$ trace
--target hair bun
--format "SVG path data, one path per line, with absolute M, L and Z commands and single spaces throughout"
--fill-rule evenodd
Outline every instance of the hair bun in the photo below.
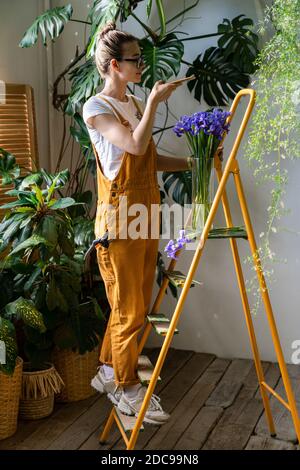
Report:
M 105 25 L 99 34 L 99 38 L 102 39 L 111 31 L 116 30 L 116 23 L 112 21 L 110 21 Z

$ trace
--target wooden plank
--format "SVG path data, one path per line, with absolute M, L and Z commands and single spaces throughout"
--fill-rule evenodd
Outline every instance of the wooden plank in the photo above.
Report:
M 194 353 L 190 360 L 178 372 L 175 376 L 159 394 L 162 406 L 168 413 L 172 414 L 178 405 L 199 378 L 207 369 L 214 360 L 215 356 L 210 354 Z M 168 423 L 161 427 L 146 426 L 144 432 L 140 437 L 137 443 L 136 449 L 146 448 L 148 442 L 155 437 L 156 433 L 167 426 Z M 162 381 L 163 384 L 164 379 Z
M 240 391 L 243 385 L 243 381 L 250 371 L 251 367 L 253 366 L 253 362 L 250 360 L 237 359 L 233 360 L 225 374 L 220 382 L 206 402 L 206 406 L 211 406 L 227 408 L 232 404 Z
M 214 359 L 214 355 L 194 353 L 185 365 L 178 370 L 176 374 L 163 389 L 159 388 L 165 384 L 164 378 L 162 375 L 162 381 L 154 392 L 160 396 L 163 409 L 170 413 L 175 409 L 177 405 L 199 377 Z M 145 428 L 144 432 L 140 435 L 135 448 L 138 450 L 144 448 L 149 440 L 153 437 L 160 428 L 147 425 Z M 113 450 L 124 449 L 123 443 L 119 441 L 118 445 L 113 447 Z M 176 351 L 176 354 L 172 361 L 177 361 L 176 356 L 179 351 Z
M 153 314 L 149 314 L 147 317 L 149 321 L 154 323 L 157 322 L 164 323 L 168 323 L 170 322 L 169 318 L 168 318 L 162 313 L 151 313 Z
M 29 449 L 45 449 L 50 442 L 64 430 L 90 407 L 98 398 L 94 396 L 76 403 L 60 404 L 55 404 L 55 411 L 51 416 L 42 420 L 26 421 L 19 421 L 17 433 L 10 438 L 0 442 L 0 449 L 12 450 Z
M 169 280 L 175 287 L 179 288 L 183 288 L 187 276 L 180 271 L 176 270 L 169 271 L 164 269 L 164 273 Z M 194 287 L 196 285 L 194 284 L 201 285 L 204 283 L 193 279 L 191 283 L 190 287 Z
M 221 450 L 235 450 L 244 449 L 253 432 L 258 421 L 263 412 L 263 403 L 261 399 L 255 398 L 256 389 L 251 387 L 248 388 L 243 385 L 243 387 L 232 405 L 226 409 L 220 420 L 201 449 L 208 450 L 216 449 Z M 244 381 L 247 386 L 247 375 Z
M 245 449 L 246 450 L 296 450 L 296 446 L 288 442 L 287 442 L 272 438 L 260 436 L 251 436 L 251 437 Z
M 273 396 L 272 396 L 270 400 L 271 409 L 276 430 L 276 437 L 281 440 L 293 442 L 297 441 L 296 435 L 290 412 Z M 300 414 L 300 383 L 299 368 L 298 366 L 289 364 L 287 367 L 292 387 L 297 404 L 298 412 Z M 269 435 L 269 433 L 265 416 L 262 416 L 257 425 L 255 431 L 255 433 L 261 436 Z M 275 390 L 283 399 L 287 401 L 284 386 L 281 378 L 275 388 Z
M 148 319 L 151 323 L 156 332 L 160 335 L 164 336 L 167 334 L 169 327 L 170 323 L 170 319 L 167 317 L 162 313 L 159 313 L 155 314 L 151 314 L 147 316 Z M 176 328 L 174 332 L 174 334 L 178 334 L 178 329 Z
M 178 371 L 194 354 L 192 351 L 176 350 L 170 347 L 161 373 L 162 377 L 162 381 L 158 383 L 154 393 L 159 393 L 169 382 Z M 109 435 L 108 442 L 101 445 L 99 443 L 99 429 L 93 431 L 79 449 L 82 450 L 92 450 L 99 449 L 104 450 L 112 448 L 115 445 L 119 444 L 120 448 L 124 449 L 124 443 L 116 426 L 113 426 Z M 161 348 L 154 348 L 150 351 L 144 349 L 144 351 L 150 358 L 152 362 L 156 362 L 158 356 Z M 147 432 L 147 428 L 141 433 L 143 434 Z
M 219 359 L 215 359 L 187 392 L 183 395 L 182 399 L 177 405 L 173 412 L 169 421 L 160 428 L 157 431 L 151 440 L 146 444 L 145 449 L 173 449 L 179 439 L 180 439 L 195 417 L 200 411 L 207 399 L 214 389 L 216 385 L 221 379 L 228 367 L 229 361 Z
M 143 355 L 140 355 L 138 359 L 138 365 L 137 374 L 140 380 L 143 385 L 147 385 L 150 381 L 153 373 L 154 368 L 150 360 L 147 356 Z M 161 381 L 161 377 L 159 376 L 157 381 Z
M 208 406 L 204 406 L 196 416 L 191 423 L 187 428 L 184 433 L 177 442 L 173 449 L 176 450 L 197 450 L 201 448 L 207 439 L 212 430 L 215 426 L 219 420 L 223 413 L 223 408 L 219 407 Z
M 277 363 L 271 363 L 265 374 L 265 380 L 267 384 L 273 388 L 275 388 L 277 385 L 280 379 L 280 374 L 279 367 Z M 258 389 L 255 396 L 257 398 L 261 398 L 261 395 L 259 387 Z M 270 397 L 271 394 L 268 391 L 267 394 Z
M 207 441 L 202 447 L 201 450 L 242 450 L 245 446 L 249 439 L 252 433 L 253 429 L 250 425 L 231 424 L 233 423 L 223 426 L 218 423 L 212 432 Z
M 122 413 L 120 411 L 117 406 L 114 406 L 115 410 L 120 423 L 122 427 L 125 432 L 132 431 L 135 425 L 136 421 L 137 418 L 134 416 L 129 416 Z M 142 430 L 140 431 L 144 430 L 144 426 L 142 425 L 140 429 Z
M 92 431 L 98 428 L 99 430 L 99 425 L 106 419 L 111 409 L 111 404 L 104 394 L 98 398 L 98 399 L 86 412 L 78 417 L 69 427 L 58 433 L 55 439 L 51 439 L 51 443 L 46 446 L 47 450 L 76 450 L 79 446 L 83 444 Z

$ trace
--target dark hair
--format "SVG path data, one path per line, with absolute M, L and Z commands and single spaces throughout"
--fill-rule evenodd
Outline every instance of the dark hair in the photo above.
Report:
M 97 43 L 96 47 L 95 58 L 96 66 L 102 78 L 109 72 L 109 68 L 111 59 L 117 59 L 123 56 L 122 45 L 125 43 L 139 41 L 136 37 L 129 33 L 118 30 L 115 23 L 111 21 L 106 24 L 98 33 L 97 38 Z

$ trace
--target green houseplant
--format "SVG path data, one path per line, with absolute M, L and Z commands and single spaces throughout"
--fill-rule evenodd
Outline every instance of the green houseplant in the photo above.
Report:
M 43 363 L 51 360 L 54 348 L 76 350 L 81 354 L 96 349 L 104 327 L 105 316 L 100 302 L 83 279 L 83 258 L 82 251 L 85 240 L 79 239 L 77 248 L 75 244 L 74 223 L 68 211 L 69 207 L 79 205 L 71 198 L 60 197 L 61 192 L 69 177 L 69 172 L 66 170 L 53 175 L 43 170 L 26 176 L 13 179 L 15 188 L 7 192 L 14 200 L 1 207 L 7 211 L 0 225 L 0 253 L 6 253 L 1 262 L 1 273 L 6 289 L 2 304 L 2 316 L 14 323 L 17 333 L 19 352 L 36 368 L 41 367 Z M 13 156 L 1 149 L 0 153 L 7 160 L 13 160 Z
M 250 128 L 249 137 L 244 149 L 243 155 L 254 174 L 256 185 L 265 185 L 269 186 L 270 201 L 267 208 L 267 218 L 264 229 L 259 235 L 258 254 L 261 261 L 264 276 L 270 283 L 274 278 L 274 263 L 287 262 L 286 258 L 280 258 L 275 252 L 271 242 L 272 237 L 276 237 L 280 231 L 293 232 L 292 228 L 280 227 L 280 219 L 291 211 L 285 205 L 284 197 L 288 184 L 288 162 L 297 160 L 300 156 L 300 146 L 299 142 L 300 128 L 299 104 L 300 100 L 300 84 L 299 80 L 300 68 L 300 39 L 299 35 L 300 19 L 300 0 L 274 0 L 271 5 L 266 7 L 263 17 L 264 21 L 260 23 L 259 33 L 263 38 L 266 32 L 269 37 L 258 56 L 256 62 L 257 71 L 254 77 L 253 84 L 257 92 L 256 103 Z M 257 276 L 255 272 L 247 282 L 247 290 L 253 294 L 255 302 L 252 308 L 252 315 L 257 314 L 261 303 L 260 288 L 257 281 Z M 248 263 L 253 268 L 253 260 L 251 256 L 245 259 L 243 263 Z
M 5 291 L 8 286 L 4 286 L 4 296 L 0 300 L 0 440 L 7 438 L 14 434 L 17 429 L 17 423 L 19 408 L 19 401 L 21 392 L 22 374 L 23 361 L 17 354 L 17 342 L 15 329 L 13 324 L 9 320 L 4 318 L 1 314 L 2 305 L 1 304 L 5 299 Z M 0 273 L 0 282 L 3 278 Z

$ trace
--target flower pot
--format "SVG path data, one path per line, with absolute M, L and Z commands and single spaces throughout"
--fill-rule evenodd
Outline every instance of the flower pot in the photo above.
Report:
M 99 361 L 99 345 L 91 351 L 82 355 L 71 350 L 62 350 L 56 349 L 53 354 L 53 361 L 65 384 L 65 386 L 61 393 L 56 397 L 56 401 L 61 402 L 72 402 L 85 399 L 97 393 L 90 385 L 91 380 L 97 372 L 97 368 Z
M 192 205 L 191 228 L 194 231 L 201 233 L 204 227 L 213 202 L 214 194 L 214 158 L 210 156 L 208 158 L 196 157 L 193 158 L 192 178 Z
M 20 409 L 19 414 L 21 419 L 28 420 L 34 420 L 43 418 L 50 415 L 53 411 L 54 405 L 54 394 L 60 392 L 64 384 L 53 364 L 49 363 L 45 363 L 43 370 L 34 370 L 29 363 L 25 363 L 22 378 L 22 390 L 20 402 Z
M 23 360 L 19 357 L 16 358 L 16 364 L 13 375 L 7 375 L 0 371 L 0 440 L 7 438 L 14 434 L 17 429 L 17 421 L 19 409 L 19 401 L 21 392 L 22 376 Z

